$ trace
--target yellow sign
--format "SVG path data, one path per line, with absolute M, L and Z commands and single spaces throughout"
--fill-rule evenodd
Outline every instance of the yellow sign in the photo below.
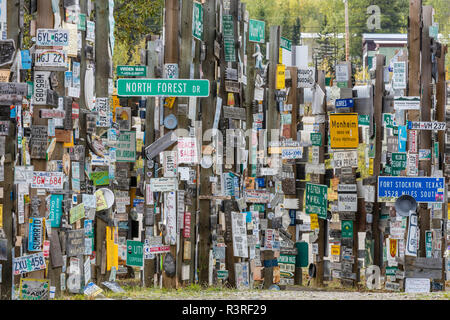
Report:
M 334 114 L 330 114 L 330 137 L 331 141 L 330 145 L 332 149 L 337 149 L 341 148 L 350 149 L 357 148 L 359 143 L 358 126 L 358 113 L 336 113 Z
M 94 193 L 96 197 L 96 211 L 99 211 L 107 209 L 107 204 L 104 196 L 102 190 L 98 190 Z
M 331 255 L 340 256 L 340 245 L 331 245 Z
M 0 82 L 9 82 L 10 70 L 0 70 Z
M 310 218 L 311 230 L 319 229 L 318 216 L 317 214 L 309 214 Z
M 0 204 L 0 228 L 3 228 L 3 204 Z
M 167 97 L 165 100 L 164 106 L 170 108 L 170 110 L 173 106 L 176 98 L 174 97 Z
M 112 97 L 113 111 L 112 109 L 113 116 L 113 120 L 115 123 L 116 119 L 116 108 L 119 107 L 120 107 L 120 101 L 118 97 L 119 96 L 113 95 Z
M 279 63 L 282 64 L 282 49 L 280 46 L 279 51 Z
M 115 233 L 117 232 L 116 227 L 111 227 L 107 226 L 106 229 L 106 245 L 107 255 L 106 253 L 107 259 L 107 271 L 112 270 L 110 269 L 114 266 L 117 270 L 118 268 L 118 245 L 115 240 Z
M 286 88 L 285 87 L 285 65 L 281 64 L 279 64 L 277 65 L 276 76 L 276 88 L 277 90 Z
M 374 159 L 373 158 L 369 158 L 369 175 L 373 175 L 373 173 Z

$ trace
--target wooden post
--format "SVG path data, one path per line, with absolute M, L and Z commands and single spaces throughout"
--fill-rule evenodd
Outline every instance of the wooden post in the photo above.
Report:
M 270 44 L 269 51 L 270 49 L 268 72 L 268 86 L 269 88 L 267 96 L 268 102 L 268 109 L 266 115 L 267 141 L 271 141 L 273 139 L 271 130 L 278 128 L 278 124 L 280 120 L 279 112 L 277 110 L 275 97 L 276 83 L 276 76 L 277 66 L 279 63 L 279 52 L 281 32 L 281 26 L 270 26 Z
M 381 268 L 383 264 L 382 253 L 382 244 L 379 226 L 379 221 L 381 212 L 380 207 L 380 203 L 378 203 L 378 181 L 377 181 L 381 168 L 381 158 L 382 138 L 381 140 L 382 132 L 382 106 L 383 102 L 382 99 L 384 92 L 384 71 L 385 55 L 376 55 L 375 85 L 373 102 L 374 108 L 375 130 L 375 156 L 373 166 L 373 173 L 376 180 L 375 183 L 375 201 L 373 209 L 373 229 L 374 251 L 374 264 Z
M 216 96 L 214 88 L 216 62 L 214 54 L 214 44 L 216 29 L 216 8 L 215 1 L 206 1 L 203 5 L 203 10 L 204 14 L 203 18 L 204 30 L 203 36 L 206 47 L 206 56 L 205 60 L 201 62 L 204 78 L 210 80 L 210 96 L 200 99 L 200 110 L 199 118 L 202 122 L 202 131 L 207 130 L 213 127 L 214 115 L 214 107 L 216 104 Z M 209 270 L 210 231 L 210 200 L 206 199 L 199 199 L 199 209 L 196 214 L 196 228 L 199 233 L 195 235 L 199 240 L 197 249 L 198 269 L 198 280 L 201 285 L 208 284 Z M 213 175 L 212 167 L 210 168 L 200 168 L 200 188 L 199 192 L 201 196 L 212 195 L 211 184 L 208 178 Z M 223 57 L 223 50 L 221 50 L 221 57 Z
M 108 58 L 109 26 L 108 18 L 109 14 L 107 1 L 96 1 L 95 4 L 96 17 L 95 32 L 95 60 L 96 58 L 95 64 L 96 68 L 95 73 L 95 85 L 96 97 L 109 97 L 108 90 L 108 79 L 110 78 L 110 74 L 112 61 Z M 109 278 L 109 273 L 106 269 L 102 270 L 102 257 L 106 255 L 104 244 L 106 240 L 106 222 L 97 217 L 95 222 L 96 242 L 95 246 L 96 252 L 96 282 L 101 283 Z
M 421 26 L 422 4 L 422 0 L 410 0 L 409 17 L 408 44 L 408 96 L 416 96 L 420 95 L 420 50 Z M 418 121 L 420 112 L 418 111 L 413 110 L 408 111 L 409 121 Z
M 446 92 L 445 57 L 448 49 L 447 45 L 442 45 L 441 52 L 441 56 L 437 60 L 437 67 L 438 81 L 436 85 L 436 120 L 439 122 L 445 122 Z M 444 235 L 442 238 L 442 256 L 443 260 L 442 271 L 442 279 L 443 289 L 445 292 L 445 287 L 446 267 L 444 255 L 447 248 L 447 237 Z M 438 131 L 439 150 L 440 158 L 442 159 L 442 163 L 444 163 L 445 145 L 445 131 L 441 130 L 442 131 Z M 442 206 L 443 221 L 444 225 L 446 224 L 448 211 L 447 206 L 447 198 L 448 192 L 446 187 L 444 192 L 444 202 Z
M 180 35 L 180 45 L 179 68 L 179 72 L 180 78 L 186 79 L 190 79 L 190 66 L 193 61 L 192 50 L 193 43 L 192 28 L 193 2 L 190 0 L 182 0 L 180 14 L 181 18 Z M 183 251 L 185 246 L 189 244 L 191 253 L 192 253 L 192 243 L 191 239 L 185 239 L 182 232 L 180 234 L 179 252 L 177 256 L 177 268 L 179 276 L 179 281 L 181 284 L 181 272 L 183 257 Z M 190 122 L 186 114 L 178 112 L 177 116 L 178 120 L 178 128 L 183 129 L 188 129 L 189 123 Z M 191 218 L 195 209 L 195 201 L 193 201 L 191 206 L 185 211 L 191 212 Z M 189 104 L 189 98 L 180 98 L 179 103 Z M 185 183 L 182 181 L 179 185 L 179 190 L 186 190 Z M 191 270 L 193 268 L 192 264 L 193 260 L 189 259 L 184 263 L 188 262 Z M 196 46 L 200 45 L 200 41 L 196 41 Z
M 326 232 L 325 227 L 325 220 L 319 218 L 318 221 L 319 226 L 318 243 L 318 256 L 316 264 L 316 277 L 314 278 L 314 282 L 315 286 L 319 287 L 323 286 L 324 264 L 324 260 L 325 244 L 326 246 L 324 232 Z M 326 123 L 319 123 L 319 132 L 321 133 L 322 141 L 321 146 L 319 149 L 319 163 L 324 163 L 325 157 L 325 146 L 327 142 Z M 321 106 L 321 110 L 320 114 L 327 115 L 326 100 L 325 77 L 325 70 L 318 70 L 317 84 L 318 84 L 325 94 L 324 100 Z M 321 174 L 315 179 L 319 181 L 319 184 L 324 184 L 325 176 Z
M 12 250 L 15 246 L 15 237 L 13 233 L 13 219 L 12 215 L 13 207 L 14 182 L 13 167 L 16 151 L 15 152 L 16 136 L 16 127 L 13 122 L 9 122 L 10 124 L 9 134 L 6 136 L 5 143 L 4 180 L 0 183 L 0 187 L 3 188 L 3 199 L 1 200 L 3 207 L 3 215 L 2 219 L 4 233 L 7 240 L 7 247 L 6 251 L 7 261 L 1 261 L 2 269 L 1 275 L 2 279 L 0 286 L 0 300 L 10 300 L 12 296 L 12 286 L 14 277 L 12 271 L 13 263 Z M 19 15 L 20 13 L 19 2 L 15 1 L 7 1 L 7 39 L 13 39 L 16 46 L 16 52 L 20 54 L 19 41 Z M 16 215 L 17 218 L 17 210 Z
M 431 121 L 432 90 L 431 77 L 431 56 L 430 45 L 429 28 L 432 23 L 432 6 L 422 6 L 423 13 L 422 16 L 423 22 L 421 42 L 421 95 L 421 108 L 420 121 Z M 430 211 L 427 207 L 427 204 L 420 204 L 419 211 L 419 225 L 420 235 L 418 256 L 426 257 L 425 232 L 430 229 Z M 431 151 L 431 130 L 420 130 L 420 136 L 419 149 L 428 149 Z M 424 176 L 431 176 L 431 160 L 425 160 L 423 161 L 419 160 L 419 171 L 424 170 Z
M 159 97 L 149 97 L 146 101 L 145 137 L 145 145 L 147 146 L 152 144 L 155 140 L 154 124 L 155 106 L 155 101 Z M 157 45 L 155 41 L 147 41 L 147 78 L 155 78 L 155 69 L 158 64 L 158 53 L 156 50 Z M 144 287 L 150 287 L 154 279 L 156 259 L 146 259 L 144 262 Z M 146 183 L 150 184 L 150 178 L 147 173 L 151 172 L 147 165 L 149 161 L 145 156 L 145 163 L 144 170 Z M 153 236 L 154 225 L 146 227 L 151 229 L 151 233 Z M 154 215 L 154 205 L 150 207 L 150 209 Z M 156 223 L 155 218 L 152 223 Z M 146 211 L 148 208 L 146 204 Z

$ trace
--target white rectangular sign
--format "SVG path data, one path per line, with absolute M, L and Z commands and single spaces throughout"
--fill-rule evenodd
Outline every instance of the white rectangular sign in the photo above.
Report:
M 340 152 L 334 151 L 333 156 L 334 168 L 351 167 L 358 167 L 358 154 L 357 150 L 353 150 L 355 151 L 338 151 Z
M 402 96 L 398 97 L 394 97 L 394 109 L 397 110 L 420 110 L 420 96 Z
M 153 178 L 151 179 L 150 180 L 150 188 L 152 192 L 165 192 L 176 191 L 178 187 L 178 180 L 175 178 Z
M 39 46 L 68 46 L 69 44 L 69 32 L 68 30 L 60 29 L 38 29 L 36 35 L 36 45 Z
M 298 77 L 297 83 L 297 87 L 300 88 L 310 88 L 314 86 L 315 82 L 315 69 L 313 68 L 307 67 L 309 68 L 302 68 L 298 69 L 298 73 L 297 79 Z
M 446 130 L 446 123 L 444 122 L 435 122 L 437 121 L 431 122 L 425 122 L 417 121 L 419 122 L 412 121 L 414 122 L 408 122 L 408 129 L 411 130 Z
M 231 212 L 232 218 L 232 224 L 233 246 L 233 250 L 234 256 L 239 257 L 247 258 L 248 256 L 247 234 L 246 225 L 246 213 L 236 212 Z
M 297 147 L 299 148 L 283 148 L 282 151 L 282 159 L 301 159 L 303 156 L 303 148 L 301 147 Z
M 64 173 L 60 172 L 33 171 L 33 175 L 31 184 L 31 188 L 46 189 L 62 189 L 63 187 L 64 177 Z
M 48 70 L 57 70 L 55 71 L 65 70 L 67 67 L 67 54 L 65 50 L 49 49 L 36 49 L 35 54 L 35 67 L 42 67 Z
M 356 212 L 357 210 L 357 194 L 355 193 L 349 194 L 351 193 L 338 193 L 338 211 L 341 212 Z
M 13 258 L 13 269 L 14 275 L 17 275 L 44 269 L 46 268 L 46 265 L 43 252 L 33 254 L 19 257 Z
M 405 292 L 408 293 L 423 293 L 430 292 L 430 279 L 426 278 L 406 278 L 405 281 Z

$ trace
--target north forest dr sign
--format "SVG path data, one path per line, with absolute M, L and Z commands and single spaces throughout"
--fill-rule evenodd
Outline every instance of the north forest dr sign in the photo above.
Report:
M 209 95 L 210 87 L 209 80 L 205 79 L 117 79 L 118 96 L 157 96 L 180 97 L 208 97 Z

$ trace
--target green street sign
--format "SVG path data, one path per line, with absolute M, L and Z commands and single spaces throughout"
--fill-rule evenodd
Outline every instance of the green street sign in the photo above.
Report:
M 348 82 L 346 81 L 342 82 L 341 80 L 341 82 L 337 82 L 337 87 L 340 88 L 347 88 L 348 84 Z
M 306 214 L 317 214 L 318 218 L 325 219 L 327 218 L 327 189 L 328 189 L 326 185 L 320 185 L 308 183 L 306 185 Z
M 397 272 L 398 267 L 386 267 L 386 276 L 395 276 L 396 274 L 396 270 Z
M 218 270 L 217 273 L 217 278 L 223 280 L 227 279 L 228 277 L 228 270 Z
M 231 15 L 223 15 L 222 17 L 223 37 L 224 45 L 225 61 L 228 62 L 235 62 L 236 60 L 236 55 L 234 37 L 234 33 L 233 16 Z
M 116 73 L 117 71 L 117 76 L 139 76 L 144 77 L 146 76 L 147 68 L 146 66 L 117 66 Z
M 229 37 L 233 38 L 234 36 L 233 17 L 232 15 L 223 15 L 222 18 L 223 36 L 225 38 Z
M 391 160 L 391 175 L 396 176 L 400 175 L 400 172 L 406 169 L 407 163 L 407 154 L 405 153 L 392 153 Z
M 344 238 L 353 238 L 353 221 L 351 220 L 342 220 L 341 229 L 341 237 Z
M 296 256 L 294 255 L 285 255 L 281 254 L 277 260 L 278 260 L 278 263 L 293 264 L 297 263 L 296 262 Z
M 251 42 L 264 43 L 265 41 L 265 22 L 263 21 L 249 19 L 249 41 Z
M 225 61 L 228 62 L 235 62 L 236 60 L 236 55 L 234 39 L 232 38 L 224 38 L 224 43 Z
M 81 31 L 86 31 L 86 14 L 81 14 L 80 12 L 79 17 L 79 19 L 77 29 Z
M 122 79 L 118 79 L 117 82 L 118 96 L 157 96 L 180 97 L 208 97 L 209 95 L 210 87 L 209 80 L 205 79 L 131 79 L 126 78 Z
M 143 267 L 144 260 L 143 255 L 144 250 L 143 249 L 144 244 L 142 242 L 138 241 L 127 240 L 127 247 L 126 264 L 127 266 L 142 267 Z
M 358 125 L 365 126 L 370 126 L 370 116 L 368 115 L 358 115 Z
M 320 132 L 316 133 L 312 132 L 310 136 L 311 142 L 312 142 L 312 146 L 319 146 L 319 148 L 322 144 L 322 134 Z
M 283 37 L 281 37 L 280 42 L 280 47 L 285 49 L 289 51 L 293 50 L 292 49 L 292 41 L 287 39 Z
M 193 6 L 193 10 L 192 29 L 192 33 L 193 37 L 199 40 L 203 40 L 203 11 L 202 4 L 194 1 Z
M 393 115 L 388 113 L 383 113 L 383 121 L 386 128 L 393 128 L 394 124 Z
M 432 231 L 425 231 L 426 249 L 426 258 L 431 258 L 432 254 Z

